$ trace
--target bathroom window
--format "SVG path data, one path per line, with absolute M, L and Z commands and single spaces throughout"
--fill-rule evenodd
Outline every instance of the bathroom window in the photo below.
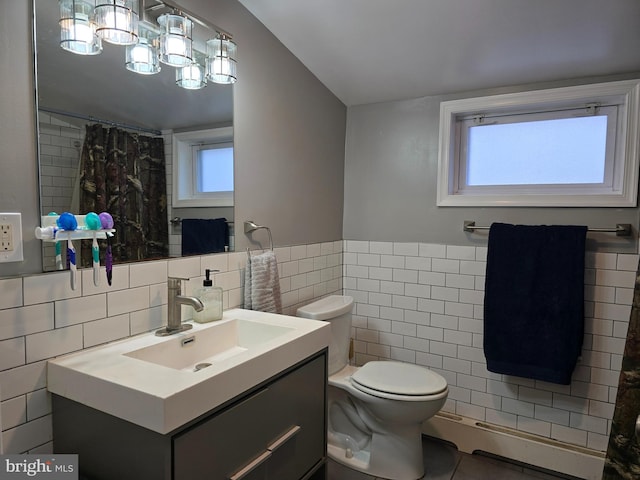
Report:
M 439 168 L 438 175 L 438 206 L 635 206 L 637 197 L 638 167 L 638 115 L 639 83 L 635 81 L 555 89 L 445 102 L 441 103 Z
M 196 189 L 196 194 L 201 195 L 205 195 L 217 192 L 233 192 L 234 188 L 233 165 L 233 144 L 229 142 L 213 144 L 200 144 L 193 147 L 194 153 L 194 158 Z
M 222 207 L 233 206 L 234 183 L 233 170 L 233 131 L 232 127 L 177 133 L 172 136 L 173 150 L 173 188 L 172 207 L 198 207 L 211 206 Z

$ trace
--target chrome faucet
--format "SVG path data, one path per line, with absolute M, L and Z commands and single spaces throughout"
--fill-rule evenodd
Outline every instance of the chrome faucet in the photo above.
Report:
M 194 308 L 198 312 L 204 309 L 203 303 L 196 297 L 183 296 L 181 293 L 181 282 L 188 279 L 172 277 L 168 277 L 167 283 L 168 287 L 168 319 L 166 327 L 155 332 L 156 336 L 165 336 L 191 329 L 193 325 L 182 323 L 181 315 L 181 305 L 188 305 Z

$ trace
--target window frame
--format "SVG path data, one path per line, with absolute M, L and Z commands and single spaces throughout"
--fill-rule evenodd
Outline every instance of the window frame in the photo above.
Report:
M 203 144 L 233 144 L 233 127 L 223 127 L 210 129 L 176 133 L 172 134 L 173 158 L 172 206 L 176 208 L 191 207 L 234 207 L 234 191 L 199 193 L 197 189 L 197 171 L 196 158 L 194 154 L 194 147 Z
M 597 84 L 576 86 L 464 99 L 442 102 L 440 108 L 440 128 L 437 191 L 437 206 L 530 206 L 553 207 L 635 207 L 637 203 L 638 169 L 640 164 L 638 156 L 640 151 L 639 116 L 640 84 L 639 80 L 632 80 Z M 534 185 L 486 187 L 461 189 L 458 182 L 461 157 L 460 138 L 463 119 L 471 117 L 489 118 L 495 116 L 554 111 L 580 107 L 587 109 L 591 105 L 613 105 L 618 105 L 616 140 L 613 179 L 610 190 L 603 191 L 603 187 L 589 188 L 577 184 L 557 185 L 551 187 Z

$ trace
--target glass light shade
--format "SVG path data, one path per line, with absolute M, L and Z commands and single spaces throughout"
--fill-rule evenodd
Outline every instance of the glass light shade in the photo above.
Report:
M 159 16 L 157 20 L 161 28 L 160 41 L 160 61 L 170 66 L 179 67 L 189 66 L 192 62 L 192 34 L 193 22 L 189 19 L 180 15 L 170 14 L 164 14 Z
M 126 69 L 139 74 L 148 75 L 159 73 L 161 69 L 158 56 L 158 51 L 157 46 L 150 42 L 148 39 L 140 37 L 138 43 L 134 45 L 130 45 L 126 46 L 126 61 L 125 65 Z
M 61 31 L 60 47 L 73 53 L 84 55 L 95 55 L 102 52 L 102 44 L 100 38 L 96 35 L 95 26 L 91 21 L 91 15 L 94 7 L 93 2 L 81 0 L 59 0 L 60 14 L 60 18 L 59 23 Z
M 199 55 L 194 52 L 194 60 L 190 65 L 183 67 L 176 68 L 176 84 L 182 88 L 194 90 L 203 88 L 207 85 L 207 81 L 205 67 L 204 63 L 205 63 L 204 55 Z
M 96 32 L 103 40 L 113 44 L 124 45 L 128 45 L 135 44 L 138 40 L 138 23 L 139 17 L 136 8 L 137 0 L 98 0 L 98 4 L 95 7 L 95 12 Z
M 236 60 L 237 46 L 226 34 L 219 34 L 216 38 L 207 41 L 207 76 L 212 82 L 220 84 L 232 84 L 236 82 L 237 78 L 237 62 Z
M 151 26 L 147 24 L 140 24 L 139 29 L 139 35 L 138 44 L 125 46 L 125 53 L 126 57 L 125 64 L 125 68 L 133 72 L 145 75 L 152 75 L 160 72 L 161 68 L 159 61 L 159 33 Z

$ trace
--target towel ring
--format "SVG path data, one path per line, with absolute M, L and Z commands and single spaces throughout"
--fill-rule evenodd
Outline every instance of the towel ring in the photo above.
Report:
M 259 225 L 252 221 L 244 221 L 244 233 L 247 234 L 259 229 L 266 229 L 268 233 L 270 250 L 273 250 L 273 243 L 271 231 L 269 227 Z M 249 247 L 247 247 L 247 253 L 251 252 L 250 251 Z

